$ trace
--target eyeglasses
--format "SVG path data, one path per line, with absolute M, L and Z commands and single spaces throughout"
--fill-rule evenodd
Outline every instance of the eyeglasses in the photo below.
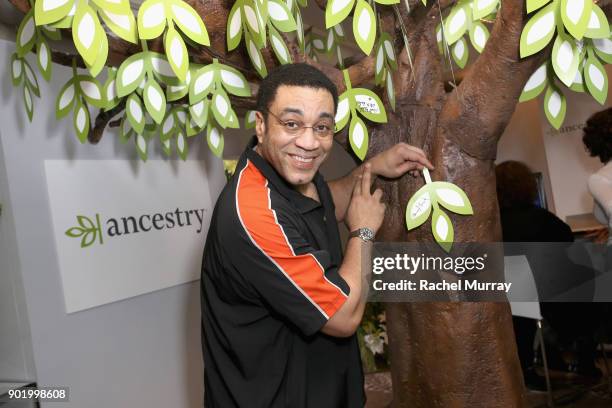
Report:
M 276 115 L 269 110 L 266 109 L 266 112 L 272 115 L 282 126 L 284 130 L 287 134 L 298 136 L 303 134 L 307 128 L 311 128 L 316 136 L 327 138 L 333 136 L 334 132 L 334 127 L 335 125 L 333 121 L 327 122 L 321 122 L 316 124 L 312 126 L 306 126 L 300 121 L 292 119 L 287 121 L 282 120 Z

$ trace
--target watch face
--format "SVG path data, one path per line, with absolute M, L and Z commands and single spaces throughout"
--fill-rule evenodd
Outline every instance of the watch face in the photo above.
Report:
M 372 240 L 374 237 L 373 231 L 371 229 L 367 228 L 363 228 L 359 230 L 360 237 L 364 240 Z

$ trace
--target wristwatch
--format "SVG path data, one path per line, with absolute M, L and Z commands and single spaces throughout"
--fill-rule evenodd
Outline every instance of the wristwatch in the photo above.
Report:
M 374 233 L 372 229 L 365 227 L 364 228 L 360 228 L 355 230 L 350 233 L 349 238 L 353 237 L 357 237 L 361 238 L 364 242 L 368 242 L 373 240 L 374 236 Z

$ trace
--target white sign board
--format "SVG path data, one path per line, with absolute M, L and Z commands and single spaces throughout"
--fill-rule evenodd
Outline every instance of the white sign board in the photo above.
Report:
M 122 160 L 45 160 L 45 166 L 56 247 L 61 274 L 66 310 L 70 313 L 199 279 L 203 248 L 212 212 L 211 201 L 204 162 L 191 160 L 186 162 L 151 160 L 146 163 Z

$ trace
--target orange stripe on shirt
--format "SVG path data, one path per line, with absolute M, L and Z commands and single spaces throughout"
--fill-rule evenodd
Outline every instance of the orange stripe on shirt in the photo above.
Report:
M 341 306 L 346 298 L 345 294 L 337 287 L 325 279 L 324 271 L 312 254 L 295 255 L 293 250 L 277 220 L 275 212 L 271 207 L 266 177 L 247 159 L 247 165 L 241 170 L 236 192 L 236 207 L 243 226 L 252 241 L 285 275 L 308 299 L 318 309 L 329 319 Z

